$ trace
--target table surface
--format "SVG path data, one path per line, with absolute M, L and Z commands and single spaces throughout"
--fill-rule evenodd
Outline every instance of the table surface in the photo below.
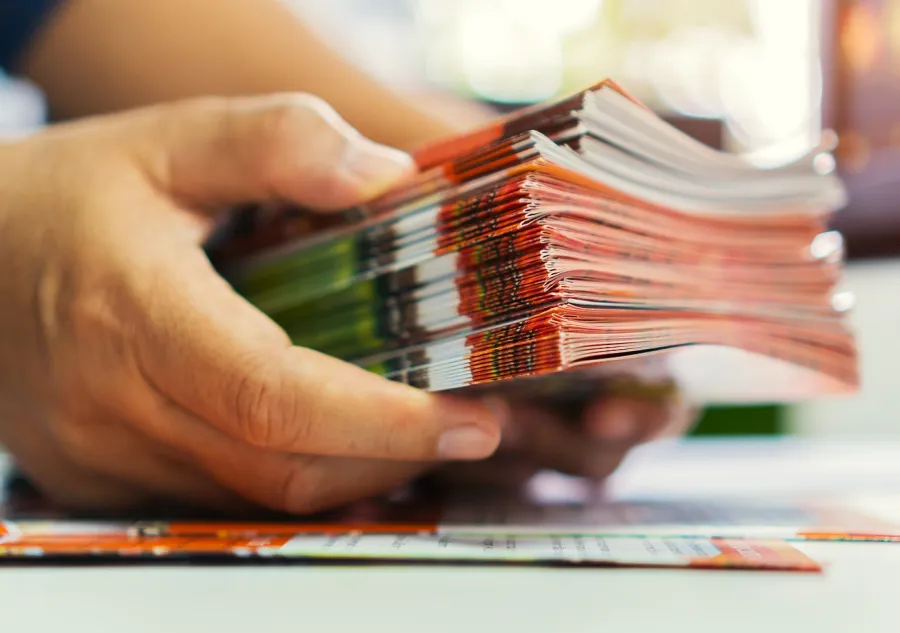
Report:
M 895 592 L 900 583 L 900 543 L 802 543 L 798 547 L 827 566 L 823 575 L 741 571 L 431 567 L 236 567 L 0 568 L 0 631 L 42 631 L 217 632 L 317 631 L 415 632 L 504 631 L 552 633 L 615 631 L 717 632 L 804 631 L 831 633 L 897 631 Z M 835 442 L 810 444 L 799 442 L 695 442 L 652 446 L 635 454 L 613 481 L 612 488 L 632 494 L 668 492 L 674 494 L 777 494 L 784 491 L 817 492 L 839 488 L 843 495 L 854 493 L 871 510 L 896 518 L 900 504 L 900 444 Z

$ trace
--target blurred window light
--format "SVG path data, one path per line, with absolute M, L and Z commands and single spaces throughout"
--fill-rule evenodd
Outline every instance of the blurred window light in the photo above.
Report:
M 352 58 L 384 81 L 407 88 L 437 87 L 479 100 L 512 104 L 532 103 L 581 89 L 610 76 L 658 112 L 723 119 L 728 129 L 726 146 L 761 164 L 783 162 L 806 152 L 819 143 L 822 81 L 819 48 L 820 0 L 329 0 L 282 0 L 304 14 Z M 865 15 L 860 15 L 857 26 L 844 33 L 844 46 L 855 47 L 862 64 L 871 54 L 866 43 Z M 892 45 L 900 52 L 900 0 L 892 0 L 894 21 Z
M 890 0 L 887 10 L 888 44 L 890 48 L 893 64 L 900 66 L 900 1 L 896 0 Z
M 423 87 L 424 81 L 421 61 L 423 48 L 417 36 L 417 26 L 408 0 L 279 0 L 294 12 L 322 38 L 340 51 L 342 55 L 380 81 L 396 87 L 416 89 Z
M 841 34 L 841 43 L 847 61 L 853 69 L 859 72 L 866 72 L 876 65 L 885 44 L 884 35 L 879 27 L 880 17 L 873 7 L 858 1 L 850 6 Z
M 544 0 L 414 0 L 412 4 L 416 11 L 426 45 L 427 73 L 430 80 L 468 95 L 496 102 L 519 103 L 538 101 L 562 92 L 565 73 L 565 38 L 595 21 L 602 0 L 558 0 L 551 2 Z
M 729 127 L 729 146 L 762 163 L 787 161 L 818 143 L 821 78 L 818 51 L 818 0 L 493 0 L 410 0 L 421 31 L 426 75 L 430 81 L 470 96 L 498 102 L 531 102 L 578 90 L 610 75 L 647 104 L 660 111 L 692 116 L 722 118 Z
M 0 68 L 0 139 L 16 138 L 30 134 L 43 127 L 46 121 L 46 103 L 43 95 L 37 86 L 24 80 L 6 75 Z

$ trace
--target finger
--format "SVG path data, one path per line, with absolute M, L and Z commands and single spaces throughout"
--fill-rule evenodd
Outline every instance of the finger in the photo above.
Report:
M 409 483 L 430 468 L 431 464 L 334 457 L 316 457 L 306 461 L 298 471 L 296 488 L 287 492 L 283 497 L 292 501 L 282 504 L 288 511 L 301 514 L 320 511 L 344 505 L 357 500 L 366 499 L 393 491 Z
M 145 491 L 120 480 L 78 466 L 70 461 L 58 446 L 49 439 L 42 451 L 42 460 L 36 462 L 27 458 L 16 465 L 38 492 L 45 503 L 49 502 L 50 507 L 75 514 L 106 515 L 134 512 L 147 507 L 151 500 Z
M 69 511 L 87 512 L 98 511 L 116 512 L 137 509 L 147 502 L 146 496 L 139 490 L 124 483 L 77 466 L 67 456 L 46 425 L 29 418 L 18 418 L 17 423 L 28 426 L 30 432 L 5 437 L 5 447 L 16 460 L 16 466 L 53 506 Z
M 322 100 L 308 94 L 281 94 L 265 97 L 190 100 L 177 106 L 158 107 L 151 111 L 153 126 L 150 142 L 141 146 L 139 154 L 152 178 L 168 193 L 199 206 L 257 201 L 286 201 L 317 210 L 344 209 L 368 200 L 414 172 L 414 163 L 407 154 L 370 141 L 356 131 Z
M 144 491 L 112 478 L 106 477 L 72 466 L 68 466 L 63 469 L 66 474 L 67 483 L 60 485 L 51 485 L 41 489 L 43 494 L 52 506 L 78 517 L 114 517 L 124 515 L 130 515 L 143 511 L 152 505 L 152 499 Z
M 413 479 L 427 468 L 428 464 L 419 462 L 355 459 L 289 454 L 254 447 L 227 436 L 160 394 L 147 392 L 132 401 L 131 410 L 135 412 L 134 422 L 157 441 L 178 451 L 186 461 L 195 464 L 221 485 L 252 502 L 273 510 L 299 514 L 305 514 L 334 507 L 390 490 Z
M 485 461 L 448 464 L 435 472 L 433 479 L 440 483 L 455 487 L 462 487 L 482 489 L 487 488 L 503 489 L 518 488 L 527 483 L 539 470 L 535 463 L 524 455 L 498 454 Z
M 54 439 L 68 460 L 82 470 L 119 483 L 138 493 L 141 500 L 156 499 L 164 502 L 184 504 L 205 509 L 246 511 L 250 509 L 247 503 L 236 494 L 221 486 L 200 470 L 171 456 L 170 452 L 153 440 L 139 433 L 123 421 L 92 416 L 89 420 L 77 422 L 71 419 L 57 426 Z
M 521 427 L 520 436 L 520 450 L 543 467 L 568 474 L 603 479 L 614 471 L 633 445 L 626 441 L 593 441 L 578 428 L 566 423 L 553 413 L 542 408 L 530 406 L 515 407 L 512 416 L 512 423 Z
M 275 324 L 232 291 L 199 252 L 183 256 L 176 265 L 165 261 L 136 280 L 130 313 L 136 333 L 132 340 L 140 372 L 152 387 L 232 437 L 251 444 L 276 451 L 326 455 L 413 460 L 480 459 L 491 455 L 500 441 L 499 419 L 487 405 L 461 398 L 431 394 L 383 378 L 359 368 L 307 349 L 292 347 L 286 335 Z
M 659 402 L 624 396 L 603 396 L 587 406 L 582 415 L 582 423 L 586 432 L 595 439 L 616 442 L 639 442 L 652 436 L 661 431 L 668 418 L 671 404 L 667 401 Z
M 92 472 L 61 460 L 54 465 L 52 474 L 40 471 L 29 473 L 29 477 L 52 507 L 81 516 L 110 516 L 139 511 L 151 505 L 151 498 L 146 492 L 124 482 Z

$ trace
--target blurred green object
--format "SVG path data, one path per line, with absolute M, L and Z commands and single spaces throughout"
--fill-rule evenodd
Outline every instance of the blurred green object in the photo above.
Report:
M 691 436 L 768 435 L 783 435 L 785 431 L 784 414 L 786 409 L 780 405 L 765 405 L 761 406 L 717 406 L 707 408 L 699 422 L 690 434 Z

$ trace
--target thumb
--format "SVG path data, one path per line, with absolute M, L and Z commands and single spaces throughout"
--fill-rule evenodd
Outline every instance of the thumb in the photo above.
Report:
M 499 444 L 499 419 L 489 408 L 467 400 L 435 395 L 378 377 L 357 367 L 291 344 L 284 331 L 242 298 L 216 273 L 199 248 L 158 249 L 158 241 L 139 238 L 130 250 L 133 350 L 146 383 L 175 405 L 245 443 L 281 452 L 422 461 L 438 459 L 477 459 L 489 456 Z M 278 199 L 321 210 L 346 208 L 372 197 L 414 169 L 408 156 L 363 139 L 317 98 L 293 95 L 262 99 L 189 101 L 150 117 L 153 134 L 143 135 L 138 154 L 151 179 L 162 189 L 161 214 L 167 214 L 172 196 L 196 206 Z
M 405 153 L 371 141 L 354 129 L 321 99 L 307 94 L 280 94 L 271 96 L 230 99 L 201 99 L 150 109 L 150 130 L 139 154 L 149 175 L 167 194 L 193 206 L 231 205 L 249 202 L 288 202 L 323 211 L 349 208 L 377 196 L 415 171 L 413 159 Z
M 420 461 L 486 458 L 496 450 L 500 438 L 501 412 L 471 400 L 434 394 L 390 381 L 362 369 L 308 349 L 291 346 L 289 339 L 275 324 L 232 291 L 213 270 L 198 249 L 196 258 L 185 257 L 161 263 L 153 275 L 153 291 L 137 293 L 135 351 L 141 372 L 151 387 L 176 405 L 232 437 L 250 444 L 279 452 Z

